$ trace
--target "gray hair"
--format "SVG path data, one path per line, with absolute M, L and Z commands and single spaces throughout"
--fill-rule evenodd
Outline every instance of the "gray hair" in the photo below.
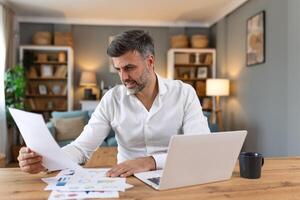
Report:
M 136 51 L 140 53 L 144 58 L 148 56 L 150 54 L 154 55 L 154 45 L 152 37 L 146 32 L 142 30 L 129 30 L 115 36 L 111 43 L 109 45 L 107 50 L 107 54 L 111 57 L 117 57 L 121 56 L 130 51 Z

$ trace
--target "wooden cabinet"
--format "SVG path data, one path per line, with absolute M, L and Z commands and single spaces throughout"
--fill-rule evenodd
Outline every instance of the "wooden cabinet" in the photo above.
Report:
M 52 111 L 64 111 L 73 109 L 73 51 L 71 47 L 59 46 L 43 46 L 27 45 L 25 46 L 20 46 L 20 63 L 25 69 L 27 81 L 26 94 L 26 99 L 25 101 L 27 109 L 33 112 L 42 113 L 47 121 Z
M 177 49 L 170 49 L 168 52 L 168 60 L 167 77 L 170 79 L 175 79 L 180 80 L 193 86 L 194 87 L 203 107 L 203 110 L 211 110 L 213 105 L 213 98 L 206 96 L 206 79 L 211 78 L 216 78 L 216 53 L 215 49 L 198 49 L 186 48 Z

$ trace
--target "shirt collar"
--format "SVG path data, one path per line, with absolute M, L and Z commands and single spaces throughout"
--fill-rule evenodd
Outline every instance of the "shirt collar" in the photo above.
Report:
M 160 76 L 156 73 L 155 74 L 157 78 L 158 84 L 158 94 L 161 96 L 167 92 L 167 89 L 164 82 L 166 81 Z M 129 95 L 130 95 L 130 94 L 126 87 L 125 86 L 126 92 L 126 94 Z
M 165 79 L 164 79 L 160 76 L 157 74 L 156 75 L 158 83 L 158 91 L 159 89 L 158 93 L 161 97 L 163 95 L 167 92 L 167 88 L 165 84 Z

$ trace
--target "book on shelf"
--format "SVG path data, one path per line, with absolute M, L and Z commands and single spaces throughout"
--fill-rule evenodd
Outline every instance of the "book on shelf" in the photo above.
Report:
M 57 66 L 54 76 L 54 77 L 59 78 L 65 78 L 67 74 L 67 66 L 65 65 L 59 65 L 61 66 Z
M 209 65 L 213 64 L 212 63 L 212 54 L 208 53 L 209 54 L 206 54 L 204 62 L 204 64 Z
M 35 68 L 36 67 L 31 66 L 27 72 L 26 74 L 28 78 L 37 78 L 38 77 L 37 72 Z
M 196 92 L 198 96 L 205 96 L 206 94 L 206 83 L 202 81 L 197 81 L 196 84 Z
M 37 89 L 34 84 L 30 83 L 28 83 L 26 93 L 30 95 L 31 94 L 36 94 L 37 90 Z
M 28 100 L 29 104 L 31 110 L 35 110 L 36 108 L 35 104 L 33 99 L 29 98 Z
M 67 86 L 65 85 L 63 86 L 62 87 L 61 95 L 67 95 Z

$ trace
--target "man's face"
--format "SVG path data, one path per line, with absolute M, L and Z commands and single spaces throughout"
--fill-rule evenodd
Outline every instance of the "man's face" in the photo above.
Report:
M 130 94 L 136 94 L 144 89 L 147 84 L 148 84 L 150 77 L 150 71 L 153 66 L 153 56 L 149 56 L 145 59 L 139 52 L 135 51 L 130 51 L 119 57 L 114 57 L 112 58 L 113 62 L 115 68 L 118 72 L 121 80 L 128 90 Z

